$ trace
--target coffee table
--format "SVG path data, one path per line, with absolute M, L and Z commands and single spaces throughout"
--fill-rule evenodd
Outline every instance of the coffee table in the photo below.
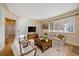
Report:
M 48 41 L 44 40 L 36 39 L 35 38 L 34 43 L 44 54 L 44 51 L 51 47 L 52 47 L 52 40 L 48 39 Z

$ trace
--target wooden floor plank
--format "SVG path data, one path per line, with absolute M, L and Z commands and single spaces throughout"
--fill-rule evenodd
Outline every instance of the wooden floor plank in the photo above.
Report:
M 13 56 L 13 52 L 12 51 L 11 46 L 13 42 L 13 39 L 9 39 L 5 40 L 5 46 L 1 52 L 0 50 L 0 56 Z

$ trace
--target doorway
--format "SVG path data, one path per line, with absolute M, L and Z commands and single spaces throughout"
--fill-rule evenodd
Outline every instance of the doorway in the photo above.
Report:
M 15 39 L 16 29 L 16 20 L 5 17 L 5 42 L 7 42 L 10 38 L 10 41 L 13 41 Z
M 0 53 L 1 56 L 13 56 L 13 52 L 11 48 L 12 43 L 14 42 L 16 31 L 16 20 L 5 17 L 5 46 L 1 52 Z M 6 52 L 6 53 L 5 54 L 5 52 Z

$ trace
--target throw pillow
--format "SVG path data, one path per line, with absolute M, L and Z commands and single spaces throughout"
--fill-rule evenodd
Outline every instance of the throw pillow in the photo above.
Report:
M 64 35 L 60 34 L 59 33 L 58 38 L 60 38 L 62 40 L 64 37 Z

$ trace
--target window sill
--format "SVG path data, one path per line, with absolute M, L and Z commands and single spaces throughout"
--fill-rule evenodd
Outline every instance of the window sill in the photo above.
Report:
M 51 31 L 54 33 L 62 33 L 65 34 L 63 33 L 68 34 L 76 34 L 76 32 L 57 32 Z

